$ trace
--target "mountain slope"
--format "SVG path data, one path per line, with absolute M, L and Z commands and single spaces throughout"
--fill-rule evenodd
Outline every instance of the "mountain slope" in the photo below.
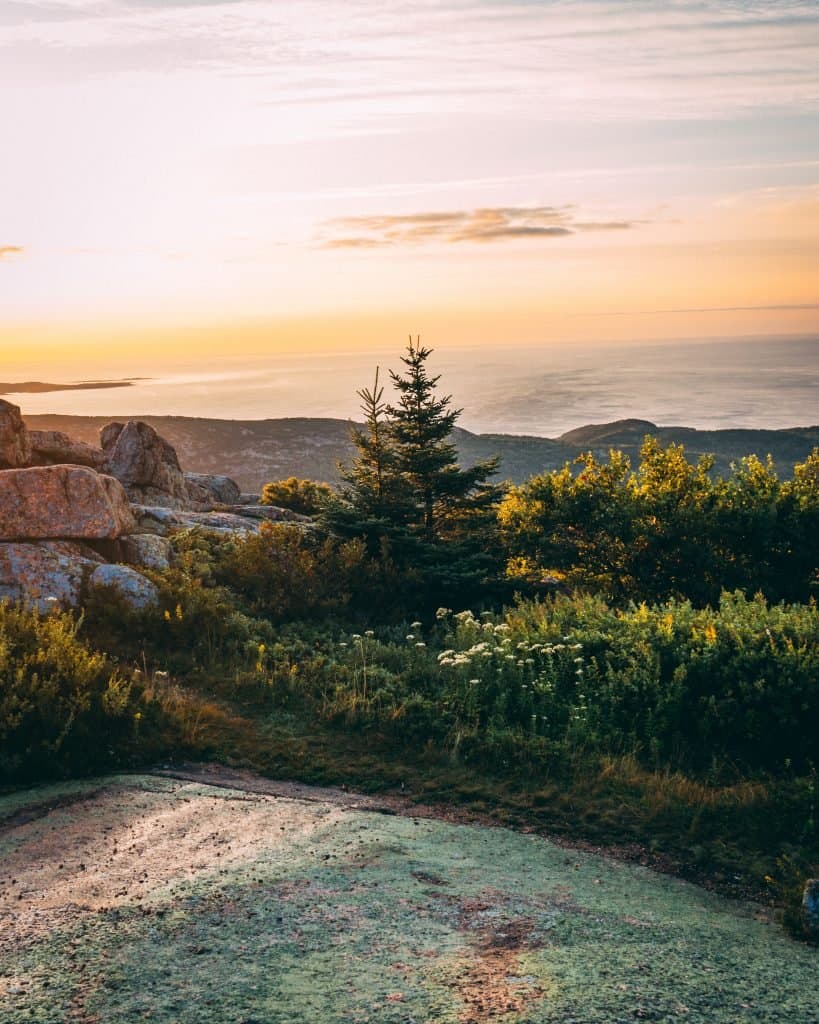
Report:
M 556 438 L 495 434 L 477 434 L 457 428 L 453 435 L 465 465 L 498 453 L 502 458 L 500 476 L 518 483 L 535 473 L 560 467 L 588 449 L 604 457 L 610 448 L 623 449 L 635 463 L 645 435 L 656 435 L 662 443 L 683 443 L 691 459 L 710 452 L 716 456 L 718 470 L 726 472 L 731 462 L 753 452 L 761 457 L 772 454 L 782 476 L 788 476 L 794 462 L 804 459 L 819 442 L 819 426 L 772 430 L 734 429 L 703 431 L 681 426 L 659 427 L 647 420 L 626 420 L 605 424 L 583 426 Z M 146 420 L 175 447 L 186 471 L 230 474 L 244 490 L 257 491 L 268 481 L 293 475 L 333 482 L 338 480 L 337 463 L 352 455 L 348 420 L 323 418 L 294 418 L 244 421 L 168 416 L 145 416 Z M 89 443 L 98 443 L 99 430 L 110 418 L 54 415 L 26 416 L 28 426 L 35 429 L 60 430 Z

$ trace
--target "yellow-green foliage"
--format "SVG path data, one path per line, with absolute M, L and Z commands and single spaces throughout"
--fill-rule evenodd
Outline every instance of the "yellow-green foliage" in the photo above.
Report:
M 270 482 L 264 486 L 261 500 L 263 504 L 286 508 L 301 514 L 312 516 L 319 511 L 323 504 L 333 493 L 328 484 L 292 476 L 285 479 Z
M 122 762 L 156 709 L 144 700 L 141 689 L 114 668 L 106 656 L 90 648 L 78 634 L 80 624 L 69 614 L 55 613 L 43 617 L 33 610 L 0 602 L 0 779 L 7 781 L 99 768 Z
M 364 544 L 358 540 L 343 542 L 309 533 L 297 527 L 264 523 L 259 535 L 251 536 L 223 549 L 216 573 L 219 580 L 232 589 L 256 612 L 276 621 L 314 617 L 340 610 L 348 604 L 358 576 L 367 574 Z
M 371 631 L 346 637 L 320 657 L 302 665 L 301 697 L 310 699 L 321 716 L 393 729 L 405 737 L 426 738 L 469 750 L 480 761 L 530 758 L 543 764 L 578 747 L 612 755 L 635 751 L 645 765 L 720 774 L 737 770 L 806 771 L 819 759 L 819 612 L 815 606 L 769 606 L 762 600 L 724 594 L 718 609 L 697 609 L 687 602 L 613 609 L 597 598 L 560 598 L 543 603 L 524 603 L 503 616 L 441 610 L 436 626 L 422 630 L 419 622 L 402 637 L 392 629 L 382 639 Z
M 704 455 L 695 466 L 687 462 L 682 446 L 663 447 L 649 437 L 641 449 L 641 462 L 635 472 L 623 452 L 611 451 L 605 463 L 590 453 L 579 458 L 579 474 L 568 468 L 536 476 L 508 493 L 498 513 L 511 573 L 529 581 L 551 576 L 617 600 L 655 600 L 681 596 L 700 604 L 717 601 L 722 590 L 762 590 L 770 600 L 804 601 L 811 595 L 819 566 L 819 449 L 795 468 L 793 481 L 780 481 L 771 463 L 751 456 L 740 461 L 726 479 L 712 478 L 713 459 Z

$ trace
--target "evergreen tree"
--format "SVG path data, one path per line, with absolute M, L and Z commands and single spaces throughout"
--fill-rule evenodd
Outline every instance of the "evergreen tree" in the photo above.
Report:
M 405 482 L 396 470 L 386 403 L 383 398 L 384 389 L 379 383 L 379 369 L 377 367 L 373 389 L 363 388 L 356 392 L 360 399 L 364 422 L 363 427 L 353 426 L 349 435 L 358 452 L 351 463 L 339 465 L 342 484 L 337 495 L 326 503 L 320 520 L 325 527 L 344 537 L 359 537 L 364 539 L 371 554 L 387 556 L 397 540 L 402 538 L 411 516 L 411 499 Z
M 403 374 L 390 373 L 397 394 L 395 405 L 387 405 L 376 373 L 375 387 L 358 391 L 365 423 L 350 433 L 358 452 L 350 465 L 341 467 L 343 485 L 337 497 L 327 504 L 320 521 L 338 536 L 363 538 L 369 551 L 402 575 L 402 590 L 414 579 L 417 602 L 471 599 L 479 582 L 500 568 L 494 553 L 495 507 L 502 490 L 488 481 L 498 466 L 496 458 L 462 470 L 451 436 L 461 410 L 451 408 L 451 396 L 437 396 L 438 377 L 430 377 L 425 364 L 432 351 L 409 339 Z
M 394 459 L 394 469 L 407 483 L 414 497 L 416 516 L 412 528 L 428 541 L 445 538 L 464 524 L 464 517 L 486 509 L 499 499 L 500 489 L 486 483 L 498 468 L 499 458 L 487 460 L 467 469 L 459 467 L 457 450 L 450 437 L 462 410 L 450 408 L 452 396 L 439 397 L 436 389 L 441 376 L 429 377 L 425 364 L 432 352 L 410 338 L 406 356 L 401 357 L 406 369 L 403 375 L 391 371 L 391 378 L 398 395 L 398 403 L 387 407 Z

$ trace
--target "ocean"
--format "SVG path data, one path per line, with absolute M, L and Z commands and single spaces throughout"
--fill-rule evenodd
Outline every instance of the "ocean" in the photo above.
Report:
M 709 339 L 628 344 L 574 344 L 472 349 L 437 347 L 427 366 L 441 377 L 440 387 L 463 412 L 458 424 L 473 431 L 556 436 L 581 425 L 635 417 L 663 426 L 682 425 L 700 428 L 778 428 L 819 423 L 819 334 L 808 337 Z M 27 413 L 83 414 L 122 418 L 153 414 L 242 419 L 293 417 L 357 417 L 356 389 L 372 385 L 376 364 L 386 381 L 387 368 L 400 368 L 399 347 L 383 353 L 281 354 L 247 357 L 228 354 L 205 361 L 177 361 L 167 370 L 135 363 L 125 371 L 134 377 L 147 377 L 126 388 L 6 395 Z M 75 364 L 55 377 L 44 365 L 33 365 L 14 378 L 64 383 L 100 378 L 100 366 Z

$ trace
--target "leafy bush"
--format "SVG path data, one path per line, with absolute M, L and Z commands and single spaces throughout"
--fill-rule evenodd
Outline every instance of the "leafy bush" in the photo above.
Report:
M 582 469 L 574 474 L 570 467 L 536 476 L 509 491 L 499 510 L 499 523 L 507 551 L 509 570 L 524 582 L 550 576 L 617 601 L 688 599 L 699 605 L 718 602 L 722 590 L 762 591 L 770 600 L 805 601 L 811 596 L 819 568 L 819 449 L 794 468 L 794 480 L 780 481 L 770 461 L 764 463 L 754 456 L 743 459 L 726 479 L 712 477 L 713 459 L 704 455 L 695 466 L 687 462 L 682 446 L 661 447 L 654 438 L 646 438 L 636 472 L 623 452 L 611 451 L 605 463 L 588 453 L 577 460 Z
M 114 669 L 105 655 L 91 649 L 79 635 L 80 624 L 69 614 L 56 613 L 43 617 L 32 609 L 0 603 L 0 778 L 5 782 L 28 780 L 45 776 L 93 771 L 128 762 L 138 750 L 142 753 L 158 750 L 155 735 L 160 716 L 157 704 L 147 699 L 141 685 Z
M 270 482 L 263 488 L 261 500 L 262 504 L 285 508 L 304 515 L 313 516 L 320 510 L 333 493 L 332 488 L 326 483 L 292 477 Z
M 250 610 L 275 622 L 320 617 L 346 608 L 357 589 L 367 583 L 369 568 L 363 544 L 356 540 L 344 542 L 290 525 L 263 523 L 260 534 L 237 540 L 220 548 L 213 570 L 215 579 L 235 592 Z

